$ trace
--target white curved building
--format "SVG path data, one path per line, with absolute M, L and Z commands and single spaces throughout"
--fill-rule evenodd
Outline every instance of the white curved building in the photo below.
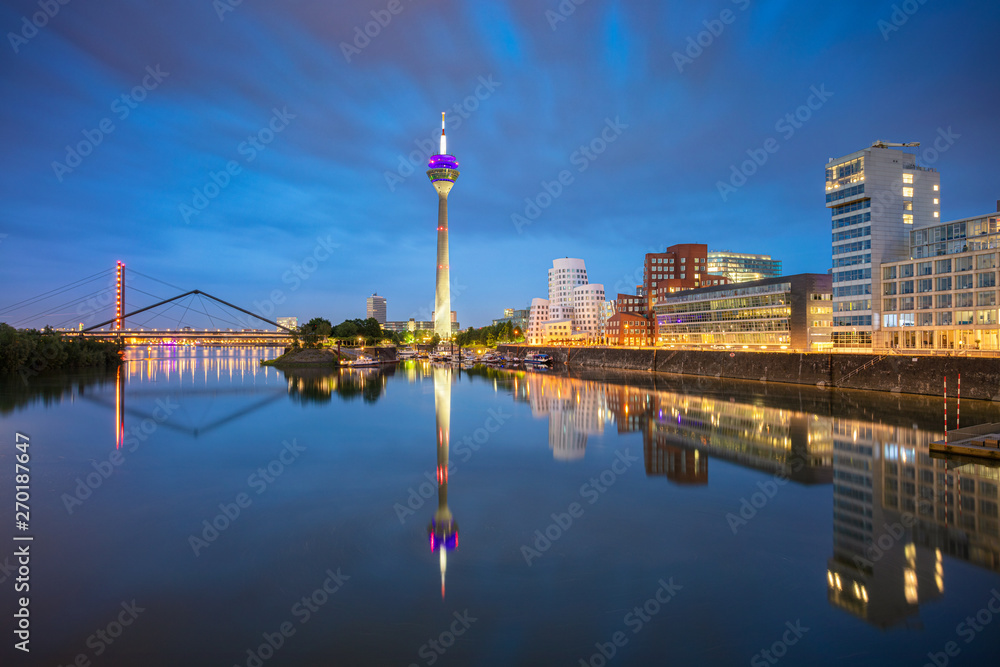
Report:
M 548 299 L 534 298 L 531 303 L 528 319 L 528 327 L 525 337 L 527 343 L 534 345 L 544 344 L 545 340 L 544 329 L 544 323 L 550 319 L 550 303 Z

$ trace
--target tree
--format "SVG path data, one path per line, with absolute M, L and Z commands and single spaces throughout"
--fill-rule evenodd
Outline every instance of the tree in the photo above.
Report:
M 305 347 L 316 347 L 320 339 L 330 336 L 332 332 L 332 325 L 328 319 L 316 317 L 300 327 L 300 331 L 303 338 L 303 343 Z
M 435 347 L 439 345 L 441 341 L 441 337 L 436 333 L 434 334 L 433 334 L 430 340 L 430 344 Z

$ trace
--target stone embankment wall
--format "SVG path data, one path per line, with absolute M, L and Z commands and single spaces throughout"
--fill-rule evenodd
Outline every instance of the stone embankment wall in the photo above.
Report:
M 888 355 L 760 352 L 702 350 L 537 347 L 519 346 L 501 346 L 500 352 L 522 357 L 529 352 L 544 352 L 570 367 L 613 368 L 652 371 L 685 375 L 802 384 L 817 386 L 942 396 L 944 377 L 948 378 L 948 396 L 956 396 L 958 374 L 962 379 L 962 397 L 1000 401 L 1000 358 L 892 354 Z

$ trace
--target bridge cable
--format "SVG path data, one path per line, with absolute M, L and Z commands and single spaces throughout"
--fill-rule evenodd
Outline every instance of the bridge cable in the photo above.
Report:
M 159 282 L 174 289 L 184 291 L 183 288 L 142 273 L 130 268 L 126 270 L 128 271 L 142 277 Z
M 96 296 L 114 289 L 113 287 L 107 287 L 83 296 L 47 309 L 33 315 L 22 318 L 12 323 L 15 328 L 27 322 L 44 317 L 49 317 L 64 314 L 55 312 L 86 301 Z M 76 313 L 72 317 L 56 326 L 61 326 L 66 322 L 70 322 L 77 319 L 80 313 Z
M 0 315 L 4 315 L 13 311 L 18 310 L 34 303 L 45 300 L 63 292 L 80 287 L 88 283 L 98 279 L 106 273 L 102 271 L 100 273 L 48 291 L 37 296 L 26 299 L 10 305 L 0 310 Z

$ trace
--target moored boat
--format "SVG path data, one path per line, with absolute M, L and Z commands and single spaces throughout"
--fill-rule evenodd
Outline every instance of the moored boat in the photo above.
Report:
M 524 365 L 537 366 L 551 366 L 553 362 L 552 356 L 544 353 L 532 353 L 525 356 L 524 361 Z

